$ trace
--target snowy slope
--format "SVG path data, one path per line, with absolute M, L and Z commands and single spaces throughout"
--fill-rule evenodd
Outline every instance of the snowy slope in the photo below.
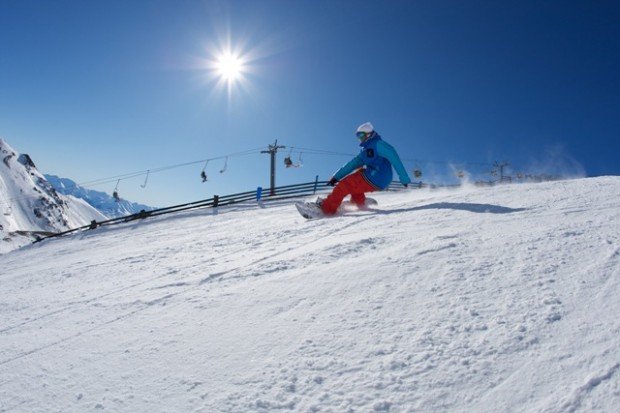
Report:
M 105 219 L 103 215 L 82 201 L 72 197 L 66 197 L 58 194 L 40 173 L 28 155 L 16 153 L 5 141 L 0 138 L 0 157 L 2 161 L 0 165 L 0 254 L 14 249 L 33 241 L 32 232 L 58 232 L 84 225 L 94 219 L 98 220 Z
M 60 194 L 73 196 L 83 200 L 104 215 L 110 218 L 121 217 L 137 213 L 143 210 L 149 211 L 155 209 L 152 207 L 128 201 L 123 199 L 117 200 L 110 195 L 104 192 L 89 189 L 82 187 L 72 180 L 67 178 L 61 178 L 57 176 L 45 174 L 45 178 L 54 188 Z
M 418 412 L 615 412 L 620 404 L 620 177 L 601 178 L 444 191 L 411 190 L 407 192 L 377 194 L 378 208 L 316 221 L 304 221 L 290 204 L 200 211 L 104 228 L 23 248 L 0 258 L 0 412 L 60 411 L 183 412 Z

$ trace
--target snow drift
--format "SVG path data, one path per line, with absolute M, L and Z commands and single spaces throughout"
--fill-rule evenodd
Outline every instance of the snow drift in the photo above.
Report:
M 415 190 L 377 194 L 378 208 L 315 221 L 305 221 L 290 204 L 204 210 L 94 230 L 30 246 L 0 257 L 0 412 L 50 411 L 77 412 L 95 410 L 134 412 L 167 411 L 224 412 L 354 412 L 537 411 L 542 412 L 615 411 L 620 404 L 620 207 L 620 177 L 601 178 L 444 191 Z

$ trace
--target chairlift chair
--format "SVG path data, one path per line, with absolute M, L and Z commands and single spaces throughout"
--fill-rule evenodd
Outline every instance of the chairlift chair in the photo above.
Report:
M 147 172 L 144 183 L 141 186 L 141 188 L 146 188 L 147 185 L 150 172 L 150 170 L 147 170 Z
M 227 158 L 226 156 L 224 165 L 223 168 L 218 172 L 222 173 L 226 172 L 227 168 L 228 156 Z
M 299 158 L 297 163 L 293 163 L 292 158 L 292 147 L 288 154 L 289 155 L 285 157 L 284 161 L 286 168 L 290 168 L 291 167 L 297 168 L 301 167 L 303 162 L 302 158 L 302 154 L 300 151 L 299 156 Z
M 207 160 L 201 172 L 200 176 L 202 180 L 203 183 L 207 181 L 208 179 L 207 175 L 205 171 L 207 166 L 209 162 L 209 160 Z
M 120 200 L 120 198 L 118 192 L 118 187 L 120 182 L 120 178 L 117 182 L 117 183 L 113 192 L 112 197 L 116 200 L 114 201 L 119 202 Z

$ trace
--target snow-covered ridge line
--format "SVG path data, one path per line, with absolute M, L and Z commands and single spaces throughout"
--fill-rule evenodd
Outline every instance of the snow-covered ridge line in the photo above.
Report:
M 39 172 L 30 156 L 26 154 L 19 154 L 0 138 L 0 156 L 3 160 L 0 164 L 0 254 L 12 250 L 33 240 L 31 234 L 58 232 L 76 226 L 83 225 L 93 219 L 101 219 L 105 217 L 84 202 L 72 197 L 66 197 L 57 193 L 47 180 Z
M 82 187 L 72 180 L 67 178 L 61 178 L 54 175 L 48 174 L 44 175 L 47 180 L 59 194 L 70 195 L 83 200 L 109 218 L 114 218 L 131 215 L 139 212 L 142 210 L 149 211 L 156 208 L 149 206 L 133 202 L 123 199 L 116 199 L 107 193 Z

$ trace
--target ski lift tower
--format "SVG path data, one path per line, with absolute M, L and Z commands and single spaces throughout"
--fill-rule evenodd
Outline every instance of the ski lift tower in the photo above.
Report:
M 504 175 L 504 170 L 507 166 L 511 165 L 510 164 L 506 162 L 500 163 L 496 161 L 494 164 L 495 169 L 496 167 L 496 173 L 498 170 L 500 178 L 499 182 L 502 183 L 506 181 L 509 182 L 511 181 L 511 177 L 507 176 Z
M 268 150 L 264 151 L 261 151 L 261 153 L 266 153 L 270 154 L 271 158 L 270 177 L 270 194 L 271 196 L 275 195 L 275 159 L 278 149 L 283 149 L 287 147 L 277 144 L 277 138 L 273 145 L 269 145 Z

